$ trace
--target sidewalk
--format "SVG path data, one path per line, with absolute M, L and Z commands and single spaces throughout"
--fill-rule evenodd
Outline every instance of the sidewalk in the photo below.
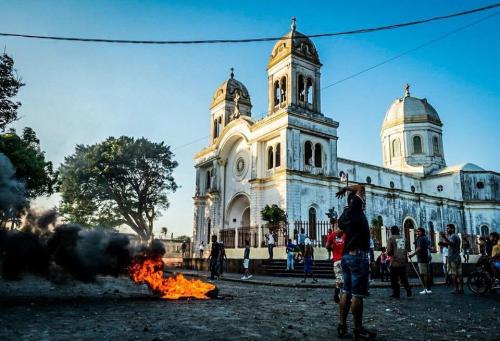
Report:
M 281 287 L 310 288 L 335 288 L 335 282 L 333 278 L 329 279 L 319 278 L 317 283 L 312 283 L 312 279 L 308 278 L 307 283 L 301 283 L 302 278 L 292 277 L 284 277 L 255 275 L 250 279 L 246 280 L 240 279 L 244 274 L 234 273 L 224 273 L 222 278 L 218 279 L 221 281 L 247 283 L 257 285 L 263 285 Z M 166 269 L 165 272 L 170 274 L 181 273 L 187 276 L 198 277 L 205 280 L 208 280 L 210 274 L 206 271 L 201 271 L 181 269 Z M 379 279 L 370 282 L 370 288 L 390 288 L 390 282 L 383 282 Z M 409 278 L 409 282 L 412 287 L 417 287 L 422 286 L 417 278 Z M 444 278 L 436 276 L 434 285 L 444 285 Z

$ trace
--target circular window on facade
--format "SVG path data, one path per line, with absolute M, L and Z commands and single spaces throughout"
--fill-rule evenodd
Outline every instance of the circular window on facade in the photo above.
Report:
M 483 189 L 484 187 L 484 183 L 482 181 L 478 181 L 476 185 L 478 189 Z
M 438 191 L 441 192 L 443 191 L 443 186 L 442 185 L 438 185 L 437 188 Z
M 411 188 L 411 192 L 413 192 L 414 193 L 416 189 L 414 185 L 412 185 Z
M 371 184 L 372 180 L 370 176 L 367 176 L 366 181 L 367 184 Z
M 247 155 L 245 152 L 241 152 L 236 155 L 235 160 L 233 167 L 233 173 L 235 177 L 239 180 L 243 179 L 245 176 L 248 170 L 248 166 Z
M 390 181 L 390 187 L 393 188 L 395 187 L 395 185 L 393 181 Z

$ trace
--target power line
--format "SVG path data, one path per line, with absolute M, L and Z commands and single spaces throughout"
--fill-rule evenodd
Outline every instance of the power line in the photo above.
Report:
M 1 36 L 36 39 L 82 42 L 110 43 L 121 44 L 139 44 L 162 45 L 185 44 L 212 44 L 235 43 L 243 43 L 258 42 L 275 41 L 285 39 L 282 36 L 278 37 L 253 38 L 241 39 L 223 39 L 189 40 L 132 40 L 89 38 L 70 37 L 34 35 L 11 33 L 0 33 Z M 360 34 L 369 33 L 379 31 L 396 29 L 404 27 L 412 26 L 440 20 L 448 19 L 493 9 L 494 8 L 500 6 L 500 2 L 490 5 L 461 12 L 414 21 L 370 28 L 365 28 L 353 30 L 330 33 L 325 33 L 306 35 L 307 38 L 326 37 L 345 35 Z M 292 37 L 288 37 L 287 39 L 292 39 Z
M 437 42 L 446 38 L 454 34 L 473 26 L 494 16 L 500 14 L 500 12 L 496 12 L 490 15 L 489 15 L 465 25 L 460 27 L 440 36 L 425 42 L 415 47 L 405 51 L 397 55 L 373 65 L 344 78 L 325 86 L 320 89 L 324 90 L 348 80 L 356 77 L 371 70 L 400 58 L 410 53 Z M 208 135 L 202 138 L 198 139 L 192 141 L 182 145 L 174 148 L 173 150 L 179 149 L 188 146 L 205 139 L 209 137 Z M 265 112 L 255 118 L 259 119 L 268 113 Z

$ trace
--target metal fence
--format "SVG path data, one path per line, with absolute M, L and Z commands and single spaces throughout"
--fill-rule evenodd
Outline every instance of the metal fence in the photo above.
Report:
M 230 228 L 232 229 L 224 229 L 220 231 L 220 239 L 224 244 L 225 249 L 231 248 L 235 248 L 235 233 L 236 233 L 234 228 Z
M 313 222 L 307 221 L 294 221 L 293 226 L 289 226 L 289 230 L 291 230 L 292 239 L 296 240 L 301 232 L 303 230 L 306 235 L 312 242 L 314 246 L 326 246 L 326 239 L 329 229 L 332 228 L 330 221 L 317 221 Z

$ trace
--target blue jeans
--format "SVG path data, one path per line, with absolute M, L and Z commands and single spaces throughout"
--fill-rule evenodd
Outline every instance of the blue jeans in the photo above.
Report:
M 271 259 L 272 261 L 273 257 L 273 250 L 274 244 L 268 244 L 269 259 Z
M 292 252 L 288 252 L 287 255 L 287 270 L 293 270 L 294 268 L 294 253 Z
M 366 252 L 358 250 L 355 255 L 347 253 L 342 257 L 341 263 L 344 283 L 343 288 L 343 292 L 353 296 L 362 298 L 368 296 L 369 264 L 368 256 Z

